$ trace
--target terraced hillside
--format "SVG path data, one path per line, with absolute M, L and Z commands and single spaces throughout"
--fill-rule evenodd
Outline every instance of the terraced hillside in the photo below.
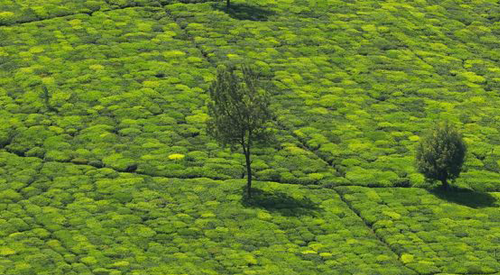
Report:
M 234 0 L 232 10 L 225 10 L 223 3 L 200 1 L 115 0 L 97 1 L 46 1 L 0 0 L 0 274 L 442 274 L 500 274 L 500 196 L 500 135 L 499 130 L 500 50 L 500 2 L 488 0 L 417 1 L 282 0 L 252 1 Z M 274 109 L 278 115 L 275 145 L 255 151 L 253 166 L 257 179 L 258 196 L 250 201 L 241 198 L 244 156 L 221 148 L 204 132 L 206 91 L 219 64 L 253 64 L 272 89 Z M 414 167 L 414 150 L 421 134 L 438 120 L 449 119 L 461 128 L 469 147 L 465 170 L 456 185 L 476 191 L 447 194 L 422 189 L 428 185 Z M 44 95 L 42 85 L 47 87 L 49 96 Z

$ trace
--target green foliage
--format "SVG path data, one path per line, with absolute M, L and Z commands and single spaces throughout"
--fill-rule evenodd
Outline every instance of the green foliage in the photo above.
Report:
M 0 188 L 15 189 L 18 174 L 29 174 L 32 167 L 41 168 L 30 187 L 21 187 L 23 196 L 16 195 L 0 199 L 0 248 L 1 274 L 28 274 L 27 270 L 42 274 L 109 274 L 113 271 L 128 273 L 164 274 L 165 270 L 174 273 L 199 274 L 199 269 L 208 274 L 234 274 L 238 273 L 279 274 L 284 271 L 293 274 L 338 274 L 355 273 L 414 274 L 399 262 L 397 256 L 379 242 L 373 234 L 355 214 L 342 201 L 334 190 L 308 188 L 303 186 L 258 182 L 253 198 L 249 199 L 240 192 L 245 185 L 244 180 L 217 181 L 206 179 L 172 179 L 114 172 L 108 168 L 97 168 L 67 163 L 45 162 L 42 168 L 35 159 L 19 157 L 6 153 L 0 153 L 0 157 L 8 157 L 10 163 L 0 162 L 5 181 Z M 22 191 L 33 186 L 40 187 L 44 191 L 32 194 Z M 352 251 L 365 255 L 360 257 Z
M 158 7 L 136 7 L 111 11 L 104 9 L 89 16 L 81 14 L 2 28 L 5 43 L 0 46 L 0 58 L 9 66 L 0 77 L 0 93 L 1 119 L 0 143 L 9 151 L 31 157 L 45 158 L 51 161 L 66 161 L 98 167 L 107 166 L 124 171 L 130 170 L 151 175 L 177 177 L 208 177 L 220 179 L 237 178 L 243 174 L 241 155 L 222 152 L 206 133 L 204 125 L 208 116 L 205 102 L 209 96 L 205 91 L 209 88 L 209 82 L 214 80 L 215 72 L 203 55 L 186 37 L 182 29 Z M 327 173 L 333 169 L 313 154 L 304 154 L 299 158 L 295 158 L 293 166 L 276 160 L 273 156 L 288 154 L 281 146 L 253 150 L 253 161 L 264 163 L 253 168 L 256 180 L 264 179 L 259 172 L 268 168 L 279 174 L 285 170 L 306 168 L 301 175 L 294 175 L 289 179 L 296 181 L 310 173 Z M 49 93 L 49 103 L 57 112 L 47 112 L 48 108 L 40 98 L 44 93 L 39 86 L 46 86 Z M 279 135 L 279 143 L 292 143 L 299 147 L 299 142 L 283 130 Z M 199 151 L 206 153 L 205 159 L 188 158 L 188 153 Z M 186 156 L 183 160 L 166 160 L 172 154 L 182 154 Z M 113 154 L 121 154 L 120 158 L 108 159 Z M 326 177 L 316 182 L 321 184 L 327 181 Z M 54 146 L 56 139 L 64 146 Z M 307 166 L 296 165 L 300 162 L 311 164 Z M 50 136 L 55 138 L 45 143 Z M 38 130 L 40 136 L 33 136 Z
M 456 179 L 461 172 L 467 150 L 466 145 L 461 135 L 455 127 L 448 122 L 439 124 L 426 136 L 421 139 L 416 151 L 416 163 L 418 171 L 424 175 L 427 179 L 434 180 L 438 180 L 442 182 L 445 188 L 447 188 L 447 181 Z
M 165 274 L 273 274 L 471 274 L 498 273 L 498 193 L 424 191 L 419 189 L 328 189 L 323 186 L 355 185 L 380 186 L 429 186 L 412 164 L 421 131 L 431 127 L 436 120 L 449 120 L 460 124 L 469 153 L 455 187 L 485 191 L 499 191 L 500 134 L 497 122 L 499 99 L 495 92 L 499 89 L 499 1 L 267 1 L 235 1 L 229 11 L 217 3 L 201 0 L 43 0 L 0 0 L 0 274 Z M 255 179 L 319 185 L 306 187 L 258 182 L 253 202 L 242 197 L 243 180 L 229 180 L 243 177 L 243 155 L 220 149 L 205 132 L 207 89 L 217 76 L 213 64 L 243 64 L 259 69 L 259 76 L 272 84 L 270 108 L 275 110 L 279 126 L 276 132 L 278 145 L 252 150 Z M 50 112 L 41 96 L 40 86 L 47 86 L 54 112 Z M 338 190 L 354 212 L 334 192 Z M 378 238 L 390 245 L 390 250 Z
M 237 145 L 242 146 L 244 151 L 255 143 L 266 142 L 269 138 L 268 122 L 272 121 L 273 115 L 270 109 L 270 102 L 269 93 L 261 88 L 256 74 L 251 68 L 244 66 L 241 68 L 242 78 L 237 75 L 234 68 L 222 68 L 218 70 L 216 79 L 212 84 L 209 90 L 211 100 L 208 104 L 208 113 L 210 117 L 207 121 L 207 132 L 219 142 L 223 145 L 228 145 L 233 147 Z
M 241 69 L 242 77 L 237 76 L 234 67 L 226 68 L 220 68 L 217 73 L 216 80 L 213 82 L 208 91 L 211 99 L 208 103 L 208 111 L 209 117 L 207 121 L 207 133 L 224 146 L 228 145 L 234 148 L 238 145 L 242 148 L 246 163 L 247 173 L 247 194 L 251 197 L 251 183 L 252 179 L 251 160 L 251 154 L 254 144 L 269 142 L 270 138 L 269 123 L 273 120 L 274 116 L 270 108 L 270 100 L 269 93 L 261 88 L 257 75 L 250 67 L 242 66 Z
M 406 161 L 415 157 L 415 147 L 422 129 L 430 128 L 436 120 L 448 120 L 462 123 L 464 135 L 471 140 L 470 146 L 480 142 L 488 155 L 498 142 L 497 124 L 490 119 L 498 115 L 495 107 L 498 99 L 490 93 L 496 84 L 498 65 L 487 56 L 495 52 L 495 44 L 480 42 L 477 33 L 491 34 L 498 33 L 482 15 L 498 9 L 498 4 L 486 1 L 476 2 L 466 7 L 452 1 L 431 4 L 418 1 L 403 3 L 381 3 L 374 6 L 370 3 L 323 1 L 281 1 L 277 3 L 244 1 L 236 4 L 233 12 L 227 12 L 218 5 L 172 5 L 166 7 L 176 19 L 182 22 L 188 34 L 214 63 L 244 62 L 262 68 L 262 74 L 270 78 L 274 85 L 272 102 L 276 109 L 279 124 L 283 126 L 312 151 L 336 169 L 328 171 L 341 179 L 335 179 L 336 183 L 359 184 L 344 177 L 348 171 L 353 174 L 355 165 L 342 165 L 343 160 L 357 158 L 361 168 L 396 173 L 399 180 L 391 181 L 395 186 L 413 182 L 408 176 L 416 172 L 413 163 L 409 166 Z M 464 167 L 470 171 L 492 171 L 499 156 L 471 155 Z M 265 24 L 244 15 L 243 7 L 268 14 Z M 464 39 L 454 36 L 455 31 L 459 33 L 467 29 Z M 468 181 L 469 187 L 482 188 L 477 182 Z M 488 185 L 489 190 L 499 190 L 494 183 Z M 386 182 L 373 181 L 372 185 L 383 186 Z M 329 180 L 320 180 L 321 184 L 333 183 Z M 433 18 L 425 17 L 432 10 Z M 407 26 L 428 26 L 419 29 Z M 401 166 L 400 159 L 405 159 L 405 164 Z M 344 18 L 357 18 L 347 22 Z
M 496 224 L 499 220 L 498 209 L 500 205 L 500 197 L 496 194 L 474 192 L 437 190 L 432 192 L 423 189 L 411 188 L 386 188 L 338 187 L 338 191 L 360 216 L 372 225 L 376 234 L 382 238 L 400 257 L 401 262 L 406 266 L 420 273 L 436 272 L 457 274 L 458 273 L 473 273 L 478 274 L 498 271 L 500 267 L 497 256 L 493 251 L 497 250 L 498 230 Z

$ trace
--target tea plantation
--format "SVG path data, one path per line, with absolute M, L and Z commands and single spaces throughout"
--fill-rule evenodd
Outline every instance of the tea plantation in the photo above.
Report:
M 223 1 L 185 0 L 0 0 L 0 274 L 278 274 L 500 274 L 500 3 L 496 0 L 261 0 L 234 0 L 228 11 Z M 244 198 L 244 155 L 220 147 L 205 131 L 207 91 L 220 64 L 247 64 L 255 67 L 272 95 L 272 108 L 277 115 L 274 144 L 254 150 L 255 197 Z M 447 192 L 433 188 L 415 168 L 415 147 L 423 133 L 438 121 L 449 120 L 459 127 L 468 146 L 464 171 L 453 185 L 462 189 Z

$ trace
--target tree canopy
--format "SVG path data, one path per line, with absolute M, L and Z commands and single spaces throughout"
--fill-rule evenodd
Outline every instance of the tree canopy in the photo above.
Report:
M 428 180 L 438 180 L 442 182 L 444 188 L 448 189 L 448 180 L 453 180 L 457 178 L 462 170 L 462 166 L 464 162 L 467 148 L 460 132 L 453 125 L 448 122 L 437 124 L 432 131 L 422 138 L 417 148 L 416 161 L 418 171 L 424 175 Z
M 219 68 L 216 79 L 209 88 L 210 100 L 208 104 L 208 111 L 210 118 L 207 122 L 207 131 L 209 135 L 213 137 L 223 146 L 229 146 L 233 149 L 240 145 L 246 158 L 247 174 L 247 185 L 248 195 L 251 196 L 251 182 L 252 178 L 251 167 L 251 149 L 255 143 L 265 143 L 269 141 L 271 137 L 269 126 L 269 122 L 273 120 L 274 115 L 270 108 L 270 97 L 268 92 L 260 87 L 257 74 L 248 66 L 241 66 L 241 76 L 237 75 L 235 67 L 225 68 Z

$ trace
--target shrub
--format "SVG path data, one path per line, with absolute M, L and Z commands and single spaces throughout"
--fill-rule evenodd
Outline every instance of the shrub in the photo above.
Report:
M 131 159 L 123 157 L 123 155 L 118 153 L 116 153 L 104 158 L 103 162 L 105 165 L 122 172 L 130 172 L 134 171 L 137 167 L 137 165 L 135 161 Z
M 12 23 L 14 22 L 15 14 L 12 12 L 6 11 L 2 11 L 4 12 L 0 12 L 0 25 L 7 25 L 8 23 Z

